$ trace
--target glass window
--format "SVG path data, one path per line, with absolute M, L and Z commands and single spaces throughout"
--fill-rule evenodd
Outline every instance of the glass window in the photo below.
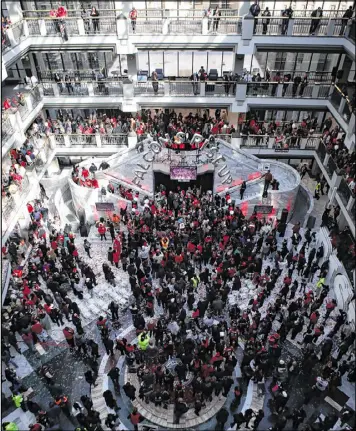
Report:
M 149 64 L 148 51 L 139 51 L 138 54 L 138 69 L 141 70 L 146 70 L 149 72 L 150 72 L 149 68 Z M 126 65 L 127 63 L 127 58 L 126 60 Z
M 223 52 L 222 68 L 222 72 L 227 71 L 232 71 L 233 73 L 233 59 L 235 54 L 232 52 Z
M 208 53 L 208 69 L 207 67 L 208 72 L 208 74 L 211 69 L 216 69 L 218 73 L 219 76 L 222 76 L 222 52 L 210 51 Z
M 62 58 L 64 65 L 65 70 L 68 71 L 76 69 L 75 62 L 73 63 L 72 59 L 72 55 L 74 55 L 74 53 L 64 52 L 62 52 Z
M 149 55 L 150 67 L 150 75 L 156 69 L 163 69 L 163 52 L 155 51 L 150 51 Z
M 207 54 L 207 52 L 205 51 L 194 51 L 193 62 L 193 71 L 197 73 L 202 66 L 208 74 Z
M 43 59 L 47 70 L 62 70 L 63 68 L 61 59 L 59 53 L 43 53 Z
M 192 52 L 184 51 L 180 51 L 182 52 L 178 52 L 179 58 L 179 76 L 182 77 L 190 77 L 193 72 L 192 67 Z M 198 68 L 194 68 L 194 71 L 198 72 L 200 65 Z
M 165 52 L 164 53 L 164 74 L 166 77 L 173 76 L 177 76 L 177 66 L 178 62 L 177 57 L 178 55 L 176 51 L 167 51 Z

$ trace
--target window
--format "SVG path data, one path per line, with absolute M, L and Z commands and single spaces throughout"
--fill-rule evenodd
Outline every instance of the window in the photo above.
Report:
M 178 51 L 179 57 L 179 76 L 182 77 L 190 77 L 193 72 L 192 67 L 192 52 L 183 51 L 179 52 Z M 195 70 L 193 71 L 198 71 L 201 65 L 200 64 L 197 70 L 193 69 Z
M 63 68 L 62 62 L 59 53 L 44 53 L 42 54 L 46 69 L 49 70 L 62 70 Z
M 164 54 L 164 74 L 166 77 L 173 76 L 177 76 L 178 54 L 176 51 L 165 51 Z
M 193 70 L 194 72 L 198 72 L 202 66 L 208 74 L 209 70 L 208 72 L 207 56 L 207 52 L 201 51 L 194 51 L 193 60 Z
M 285 68 L 287 56 L 287 53 L 282 52 L 278 52 L 277 51 L 276 56 L 274 67 L 275 70 L 284 70 Z
M 97 53 L 89 52 L 88 54 L 88 58 L 89 68 L 92 69 L 99 69 L 99 61 Z
M 149 62 L 148 51 L 139 51 L 138 54 L 138 70 L 144 70 L 149 72 L 150 74 L 149 66 Z M 127 61 L 126 62 L 127 64 Z

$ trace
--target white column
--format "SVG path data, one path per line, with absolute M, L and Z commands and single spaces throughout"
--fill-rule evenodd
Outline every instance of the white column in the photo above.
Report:
M 10 20 L 14 23 L 20 21 L 23 17 L 23 15 L 21 7 L 21 3 L 18 1 L 5 1 L 6 5 L 5 8 L 7 9 Z
M 169 26 L 171 19 L 167 17 L 168 18 L 164 18 L 162 28 L 162 34 L 164 35 L 168 35 L 169 33 Z
M 45 24 L 45 20 L 41 19 L 38 20 L 40 32 L 41 37 L 42 36 L 46 36 L 47 34 L 47 32 Z
M 243 18 L 242 25 L 242 40 L 246 40 L 247 41 L 252 39 L 253 35 L 254 21 L 254 17 L 251 15 L 247 15 Z
M 84 36 L 86 35 L 85 31 L 84 20 L 82 18 L 78 18 L 77 21 L 78 28 L 79 34 L 80 36 Z
M 200 84 L 200 96 L 204 97 L 205 95 L 205 90 L 206 86 L 205 88 L 205 84 L 206 83 L 202 82 Z
M 247 84 L 243 83 L 238 83 L 236 86 L 236 100 L 240 101 L 244 101 L 246 99 L 247 89 Z
M 11 47 L 15 47 L 17 44 L 17 42 L 16 42 L 14 37 L 13 30 L 12 28 L 8 28 L 6 31 L 6 35 L 8 36 L 9 41 L 11 45 Z
M 291 18 L 292 19 L 289 19 L 288 23 L 287 34 L 288 36 L 292 36 L 293 34 L 293 28 L 295 23 L 295 19 Z
M 54 92 L 54 96 L 57 97 L 61 96 L 60 95 L 59 89 L 57 84 L 56 83 L 52 83 L 52 87 Z
M 63 137 L 64 135 L 64 141 L 65 147 L 71 147 L 71 145 L 70 140 L 68 135 L 64 134 Z
M 204 16 L 206 17 L 203 17 L 202 22 L 202 35 L 207 35 L 208 33 L 208 17 Z
M 117 38 L 120 39 L 128 39 L 128 21 L 126 17 L 122 12 L 117 18 L 116 22 L 117 28 Z
M 334 34 L 335 24 L 335 20 L 333 19 L 329 19 L 329 21 L 327 27 L 327 31 L 326 35 L 329 36 L 333 36 Z
M 97 147 L 100 147 L 98 148 L 102 147 L 102 143 L 100 134 L 96 134 L 95 137 Z
M 319 85 L 316 83 L 315 82 L 312 88 L 312 98 L 318 98 L 319 92 Z
M 269 137 L 268 140 L 268 147 L 269 149 L 273 149 L 273 146 L 275 142 L 275 139 L 273 137 Z
M 170 94 L 170 85 L 168 81 L 164 81 L 164 96 L 169 96 Z
M 92 82 L 88 82 L 87 85 L 88 91 L 88 95 L 90 96 L 94 96 L 94 86 Z
M 277 86 L 277 90 L 276 97 L 282 97 L 283 89 L 283 84 L 278 84 Z

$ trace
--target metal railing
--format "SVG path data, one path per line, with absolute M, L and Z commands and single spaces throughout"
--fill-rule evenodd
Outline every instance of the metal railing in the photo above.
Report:
M 94 95 L 98 95 L 103 96 L 105 95 L 110 96 L 119 96 L 123 95 L 123 86 L 122 81 L 97 81 L 99 82 L 94 82 L 93 86 L 94 90 Z
M 32 107 L 32 109 L 35 109 L 41 101 L 42 99 L 42 97 L 40 93 L 39 87 L 37 85 L 31 92 L 29 96 L 31 101 Z
M 315 136 L 310 136 L 309 138 L 308 136 L 305 147 L 307 149 L 317 149 L 321 138 L 320 136 L 314 137 Z
M 96 139 L 95 135 L 91 134 L 90 135 L 82 134 L 69 134 L 69 141 L 71 146 L 96 146 Z
M 127 146 L 128 144 L 128 138 L 127 134 L 117 134 L 113 135 L 100 135 L 101 142 L 103 146 L 119 146 L 123 145 Z
M 202 34 L 202 20 L 200 19 L 195 19 L 197 20 L 186 18 L 175 18 L 174 20 L 170 21 L 168 28 L 168 33 L 171 34 L 183 34 L 187 35 L 191 34 L 194 35 L 198 34 Z
M 211 18 L 208 23 L 208 31 L 210 35 L 210 33 L 225 34 L 235 34 L 233 35 L 239 34 L 237 35 L 242 34 L 242 18 L 238 17 L 220 17 L 220 21 L 219 21 L 216 29 L 216 23 L 214 27 L 214 22 Z M 215 26 L 216 30 L 214 32 L 214 28 Z
M 54 96 L 54 92 L 53 85 L 50 83 L 41 83 L 41 85 L 43 89 L 44 96 Z
M 173 95 L 192 96 L 200 94 L 200 81 L 190 81 L 192 82 L 184 81 L 170 81 L 169 84 L 169 92 L 172 96 Z
M 59 87 L 60 95 L 77 97 L 78 96 L 89 96 L 89 90 L 86 82 L 75 82 L 67 83 L 63 82 L 62 85 L 62 92 Z
M 148 19 L 144 18 L 142 19 L 138 19 L 134 22 L 129 21 L 129 33 L 132 34 L 162 34 L 163 32 L 163 20 L 159 19 Z
M 50 135 L 53 136 L 55 141 L 56 146 L 60 146 L 61 147 L 65 146 L 65 140 L 64 135 L 60 134 L 54 134 Z
M 352 194 L 350 187 L 348 185 L 347 181 L 343 178 L 342 178 L 338 187 L 338 193 L 342 201 L 345 206 L 346 207 Z
M 114 16 L 105 16 L 98 19 L 85 19 L 84 22 L 85 34 L 91 34 L 112 35 L 117 34 L 116 17 Z
M 12 115 L 5 112 L 2 113 L 1 124 L 1 136 L 2 144 L 3 144 L 11 137 L 14 132 L 11 121 L 10 120 L 9 115 Z
M 33 19 L 29 20 L 26 20 L 27 22 L 28 27 L 29 31 L 29 35 L 33 35 L 38 36 L 40 35 L 40 28 L 39 23 L 37 19 Z
M 241 139 L 242 137 L 241 143 L 241 147 L 247 147 L 252 148 L 256 147 L 263 148 L 268 148 L 269 136 L 270 135 L 242 135 L 241 133 Z
M 164 86 L 163 82 L 157 81 L 151 82 L 153 81 L 150 81 L 146 82 L 135 82 L 134 85 L 134 95 L 137 96 L 145 96 L 158 95 L 163 96 L 164 94 Z
M 264 82 L 249 82 L 247 85 L 247 97 L 258 97 L 262 96 L 267 97 L 285 97 L 292 98 L 296 97 L 309 98 L 318 98 L 327 99 L 329 96 L 330 85 L 320 85 L 319 86 L 317 82 L 312 85 L 303 86 L 302 84 L 296 85 L 292 82 L 286 83 L 278 83 Z M 318 92 L 313 94 L 313 88 L 318 85 Z M 281 92 L 279 92 L 279 84 L 281 87 Z

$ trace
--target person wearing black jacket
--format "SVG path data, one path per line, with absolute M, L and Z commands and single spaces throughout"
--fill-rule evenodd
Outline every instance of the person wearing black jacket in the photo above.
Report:
M 256 32 L 256 28 L 258 23 L 258 19 L 257 18 L 260 13 L 260 7 L 257 0 L 255 0 L 254 4 L 252 5 L 251 6 L 249 10 L 251 14 L 254 18 L 254 25 L 253 34 L 257 33 Z
M 286 35 L 287 33 L 289 23 L 289 19 L 291 19 L 293 15 L 293 10 L 290 8 L 292 7 L 289 7 L 283 11 L 282 12 L 282 17 L 284 18 L 282 21 L 282 26 L 281 33 L 282 35 Z
M 292 97 L 295 97 L 297 93 L 298 88 L 302 80 L 303 79 L 299 76 L 295 76 L 293 81 L 292 92 Z
M 339 35 L 342 36 L 344 35 L 345 29 L 347 25 L 348 20 L 352 18 L 353 12 L 352 6 L 349 6 L 349 9 L 346 10 L 342 18 L 342 23 Z
M 319 7 L 311 13 L 312 20 L 309 32 L 310 35 L 313 35 L 316 31 L 320 23 L 321 19 L 323 16 L 323 12 L 321 7 Z M 319 19 L 315 19 L 318 18 L 320 18 Z
M 100 15 L 97 9 L 93 6 L 91 11 L 90 14 L 90 15 L 92 19 L 94 33 L 99 32 L 99 17 Z
M 216 425 L 215 430 L 218 431 L 224 430 L 224 427 L 229 415 L 228 411 L 223 407 L 217 414 L 216 417 L 216 421 L 217 421 Z
M 262 22 L 263 31 L 262 32 L 263 35 L 266 35 L 267 33 L 268 26 L 270 22 L 271 12 L 270 12 L 268 7 L 265 7 L 267 8 L 263 11 L 262 16 L 263 17 Z

